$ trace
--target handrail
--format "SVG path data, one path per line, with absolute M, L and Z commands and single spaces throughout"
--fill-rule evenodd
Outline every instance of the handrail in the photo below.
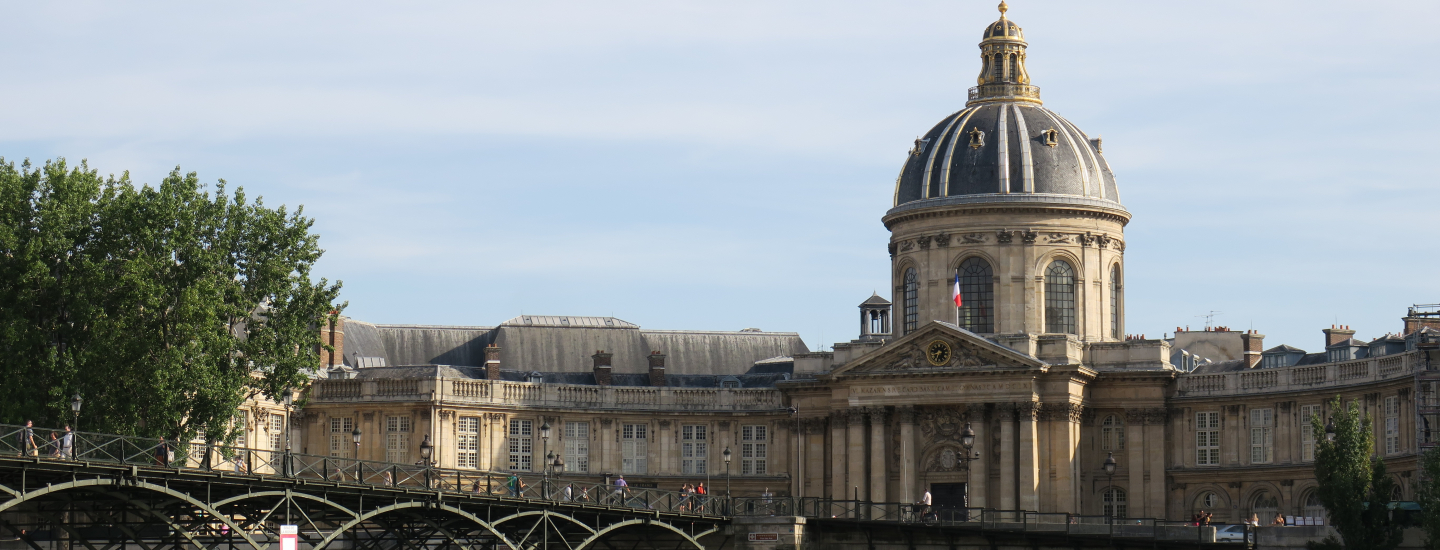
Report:
M 233 472 L 238 475 L 315 480 L 378 487 L 418 487 L 442 492 L 476 494 L 490 497 L 614 507 L 721 517 L 729 507 L 724 496 L 701 495 L 648 488 L 623 486 L 543 474 L 459 469 L 325 456 L 195 442 L 175 442 L 161 439 L 90 432 L 71 432 L 68 445 L 62 429 L 32 427 L 33 445 L 26 439 L 24 426 L 0 424 L 0 455 L 48 461 L 109 463 L 184 470 Z

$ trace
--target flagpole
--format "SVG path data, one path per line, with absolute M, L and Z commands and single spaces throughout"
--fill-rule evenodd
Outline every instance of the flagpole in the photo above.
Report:
M 956 302 L 956 327 L 962 327 L 960 319 L 961 307 L 960 303 Z M 960 285 L 960 271 L 957 266 L 955 274 L 955 284 L 956 292 L 959 293 Z

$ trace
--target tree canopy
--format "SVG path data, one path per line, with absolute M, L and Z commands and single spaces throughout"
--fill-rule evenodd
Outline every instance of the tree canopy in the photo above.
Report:
M 1358 402 L 1352 401 L 1347 408 L 1338 396 L 1329 405 L 1335 439 L 1328 439 L 1325 424 L 1318 415 L 1309 419 L 1316 443 L 1315 474 L 1318 485 L 1316 495 L 1329 514 L 1331 524 L 1340 536 L 1340 541 L 1331 536 L 1319 543 L 1306 543 L 1310 550 L 1392 550 L 1402 542 L 1402 528 L 1390 511 L 1390 497 L 1395 486 L 1394 482 L 1387 474 L 1383 459 L 1377 456 L 1374 437 L 1369 420 L 1361 410 Z
M 298 388 L 319 365 L 320 325 L 343 306 L 335 304 L 341 283 L 310 279 L 312 268 L 323 252 L 302 209 L 269 208 L 259 199 L 248 201 L 241 187 L 229 193 L 223 180 L 207 186 L 193 172 L 182 174 L 178 167 L 156 186 L 132 184 L 128 175 L 102 177 L 84 162 L 73 168 L 62 158 L 34 168 L 28 160 L 19 166 L 0 157 L 0 393 L 0 422 L 15 423 L 34 418 L 39 426 L 69 422 L 71 394 L 79 393 L 84 399 L 79 423 L 84 430 L 166 437 L 230 439 L 232 418 L 242 401 L 255 393 L 277 398 L 285 388 Z

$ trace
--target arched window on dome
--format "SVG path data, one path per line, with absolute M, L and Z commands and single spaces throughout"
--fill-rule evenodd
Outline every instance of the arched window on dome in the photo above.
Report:
M 985 334 L 994 333 L 993 303 L 994 299 L 993 286 L 993 272 L 991 266 L 984 258 L 972 257 L 963 261 L 959 266 L 960 286 L 962 302 L 958 317 L 960 327 L 973 332 Z
M 1121 296 L 1123 288 L 1120 268 L 1118 264 L 1112 267 L 1111 278 L 1111 292 L 1110 301 L 1112 338 L 1117 340 L 1121 339 L 1121 321 L 1120 310 L 1122 302 Z
M 1045 315 L 1046 333 L 1076 334 L 1076 303 L 1075 272 L 1069 263 L 1063 260 L 1055 260 L 1048 267 L 1045 274 Z
M 918 318 L 918 276 L 915 269 L 911 268 L 906 270 L 904 277 L 903 292 L 904 333 L 908 334 L 917 328 Z

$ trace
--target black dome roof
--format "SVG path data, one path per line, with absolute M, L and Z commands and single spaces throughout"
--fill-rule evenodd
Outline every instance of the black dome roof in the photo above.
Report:
M 1123 210 L 1114 177 L 1102 154 L 1100 141 L 1090 139 L 1073 124 L 1051 111 L 1035 103 L 1002 101 L 972 104 L 942 120 L 915 143 L 896 182 L 895 207 L 920 201 L 942 200 L 946 203 L 963 202 L 1053 202 L 1086 204 Z

